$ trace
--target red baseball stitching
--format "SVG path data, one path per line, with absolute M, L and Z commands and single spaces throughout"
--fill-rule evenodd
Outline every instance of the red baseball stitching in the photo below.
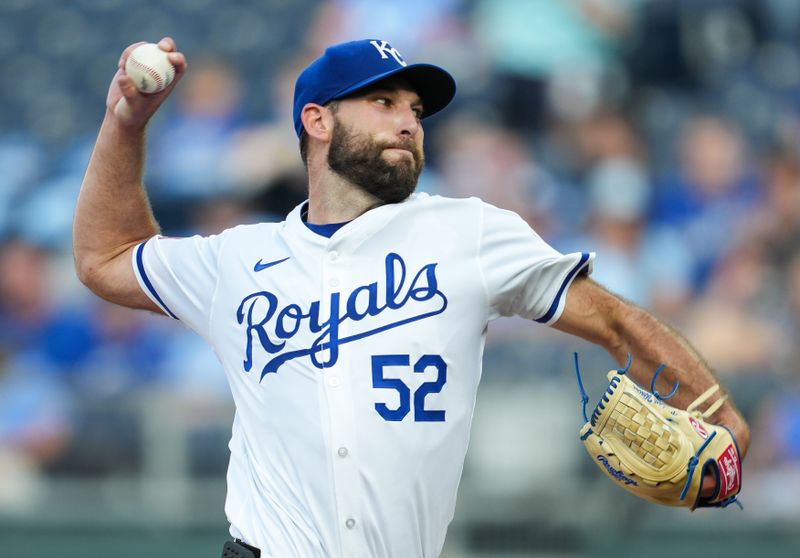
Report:
M 156 70 L 149 66 L 141 62 L 134 58 L 128 58 L 131 63 L 147 73 L 156 81 L 157 88 L 161 90 L 164 86 L 161 78 Z

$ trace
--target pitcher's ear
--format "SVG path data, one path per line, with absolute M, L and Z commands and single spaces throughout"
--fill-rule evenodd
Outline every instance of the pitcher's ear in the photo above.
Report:
M 310 137 L 324 141 L 330 139 L 333 127 L 333 117 L 330 111 L 323 106 L 315 103 L 308 103 L 303 108 L 301 112 L 301 118 L 306 134 Z

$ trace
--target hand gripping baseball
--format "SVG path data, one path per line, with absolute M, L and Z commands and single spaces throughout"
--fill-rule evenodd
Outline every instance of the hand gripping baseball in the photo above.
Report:
M 721 396 L 704 411 L 699 410 L 720 388 L 716 384 L 702 394 L 685 410 L 674 408 L 663 402 L 674 394 L 677 385 L 670 394 L 663 395 L 655 390 L 655 380 L 663 366 L 656 371 L 649 392 L 637 385 L 626 374 L 628 367 L 608 372 L 609 385 L 590 418 L 586 416 L 585 406 L 588 400 L 581 381 L 576 354 L 575 367 L 583 403 L 585 424 L 580 431 L 580 438 L 596 465 L 610 478 L 622 487 L 642 498 L 659 504 L 688 507 L 724 507 L 735 502 L 741 486 L 741 462 L 739 448 L 731 432 L 726 428 L 706 421 L 726 400 Z M 707 494 L 703 489 L 704 477 L 711 480 L 712 489 Z
M 120 122 L 130 126 L 142 127 L 146 124 L 169 94 L 186 71 L 187 65 L 184 55 L 176 50 L 176 46 L 173 40 L 167 37 L 158 42 L 158 47 L 167 53 L 168 60 L 174 68 L 174 78 L 163 90 L 153 93 L 144 93 L 139 90 L 131 77 L 125 71 L 126 63 L 133 50 L 146 43 L 141 42 L 130 45 L 123 51 L 118 64 L 119 68 L 110 86 L 107 99 L 107 107 Z

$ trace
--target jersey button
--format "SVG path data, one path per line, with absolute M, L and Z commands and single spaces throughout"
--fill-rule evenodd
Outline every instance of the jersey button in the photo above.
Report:
M 339 286 L 339 280 L 336 278 L 331 278 L 328 283 L 329 283 L 330 286 L 335 288 Z
M 355 519 L 351 518 L 348 518 L 345 523 L 345 525 L 348 529 L 352 529 L 355 527 L 356 523 Z
M 348 449 L 343 446 L 339 448 L 337 452 L 339 457 L 343 458 L 347 457 L 348 453 Z
M 333 387 L 337 387 L 340 386 L 341 382 L 340 378 L 336 376 L 333 376 L 329 378 L 329 385 Z
M 332 251 L 328 252 L 328 258 L 330 262 L 335 261 L 338 257 L 338 252 L 334 250 L 335 251 Z

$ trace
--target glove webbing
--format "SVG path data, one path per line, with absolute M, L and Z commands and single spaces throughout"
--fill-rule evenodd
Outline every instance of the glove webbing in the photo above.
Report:
M 672 462 L 672 457 L 678 452 L 677 434 L 637 399 L 625 393 L 608 418 L 607 427 L 617 432 L 624 440 L 626 445 L 644 461 L 655 468 L 661 469 L 668 463 Z

